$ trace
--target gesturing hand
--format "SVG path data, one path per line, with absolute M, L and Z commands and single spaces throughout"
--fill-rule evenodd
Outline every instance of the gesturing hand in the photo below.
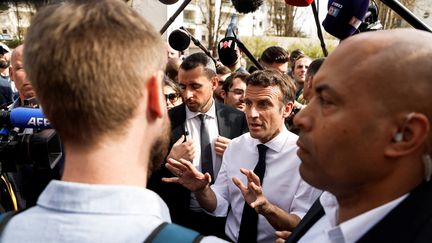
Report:
M 171 171 L 176 177 L 166 178 L 162 178 L 162 181 L 169 183 L 177 183 L 182 185 L 191 191 L 194 192 L 202 190 L 209 185 L 212 179 L 209 173 L 204 174 L 199 171 L 195 168 L 191 162 L 184 159 L 177 160 L 170 158 L 165 165 L 167 169 Z
M 192 139 L 188 139 L 186 142 L 182 142 L 184 141 L 184 135 L 182 135 L 173 145 L 169 153 L 168 158 L 172 158 L 176 160 L 178 160 L 181 158 L 191 161 L 195 158 L 195 147 Z
M 231 139 L 222 136 L 218 136 L 215 142 L 215 151 L 217 155 L 222 157 L 227 147 L 231 141 Z
M 233 177 L 232 179 L 234 183 L 240 190 L 246 202 L 260 214 L 266 211 L 270 205 L 267 199 L 263 194 L 262 189 L 259 178 L 252 170 L 249 170 L 242 168 L 239 170 L 247 177 L 248 181 L 247 187 L 237 178 Z

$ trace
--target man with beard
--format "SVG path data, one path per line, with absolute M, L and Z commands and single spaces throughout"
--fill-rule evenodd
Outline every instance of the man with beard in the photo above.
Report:
M 0 105 L 3 105 L 11 102 L 12 100 L 12 92 L 9 75 L 10 57 L 10 51 L 8 47 L 2 43 L 0 43 Z
M 163 70 L 167 60 L 166 53 L 160 51 L 165 47 L 160 35 L 149 23 L 122 1 L 113 0 L 71 1 L 49 6 L 37 12 L 27 33 L 24 54 L 24 66 L 46 116 L 61 137 L 67 155 L 62 181 L 53 180 L 42 193 L 36 205 L 11 218 L 0 239 L 5 242 L 143 242 L 162 222 L 170 222 L 169 211 L 162 199 L 153 192 L 146 189 L 147 179 L 153 168 L 159 167 L 160 154 L 164 154 L 169 138 L 169 123 L 167 119 L 165 99 L 162 90 Z
M 431 154 L 432 84 L 431 79 L 432 33 L 410 29 L 399 29 L 363 33 L 343 40 L 322 65 L 314 78 L 314 95 L 309 104 L 296 115 L 294 122 L 300 129 L 298 154 L 301 159 L 300 174 L 310 184 L 324 191 L 286 242 L 431 242 L 432 238 L 432 163 Z M 400 67 L 411 67 L 409 72 Z
M 219 83 L 214 62 L 204 53 L 195 53 L 185 58 L 180 67 L 178 77 L 184 103 L 169 110 L 169 114 L 172 126 L 171 149 L 167 158 L 179 159 L 183 158 L 189 160 L 198 170 L 211 173 L 214 182 L 220 169 L 222 156 L 231 139 L 241 135 L 247 128 L 246 120 L 243 112 L 215 101 L 213 97 L 213 92 Z M 224 230 L 225 218 L 216 218 L 205 213 L 196 200 L 187 189 L 175 184 L 167 184 L 161 181 L 161 177 L 172 177 L 173 175 L 163 166 L 151 179 L 149 188 L 155 190 L 168 204 L 173 222 L 190 227 L 206 235 L 211 234 L 224 237 Z

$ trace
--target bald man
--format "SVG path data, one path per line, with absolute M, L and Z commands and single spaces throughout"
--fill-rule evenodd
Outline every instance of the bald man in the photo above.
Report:
M 298 154 L 302 162 L 300 166 L 300 174 L 306 182 L 324 191 L 286 242 L 432 242 L 432 183 L 430 182 L 432 163 L 430 155 L 431 151 L 432 85 L 431 78 L 432 34 L 416 30 L 391 30 L 356 35 L 343 41 L 323 64 L 314 79 L 315 94 L 307 107 L 297 114 L 294 122 L 301 129 L 298 142 L 299 147 Z M 408 72 L 402 67 L 408 67 L 412 70 Z

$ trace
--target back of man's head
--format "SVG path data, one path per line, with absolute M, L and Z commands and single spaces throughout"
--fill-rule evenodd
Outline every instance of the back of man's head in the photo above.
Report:
M 202 66 L 206 75 L 209 79 L 217 75 L 216 72 L 216 68 L 215 64 L 212 59 L 208 57 L 205 53 L 199 52 L 187 56 L 180 66 L 180 69 L 187 71 L 194 69 L 200 66 Z
M 101 1 L 92 0 L 65 2 L 47 7 L 39 11 L 34 17 L 26 37 L 26 46 L 24 52 L 24 64 L 30 80 L 35 88 L 39 100 L 43 107 L 44 112 L 65 142 L 82 145 L 91 144 L 98 139 L 109 134 L 115 135 L 123 133 L 128 122 L 135 114 L 139 103 L 136 101 L 142 97 L 146 86 L 146 81 L 159 70 L 163 70 L 166 63 L 165 45 L 158 34 L 151 25 L 122 1 L 114 0 Z
M 295 87 L 293 83 L 287 75 L 282 73 L 278 71 L 269 69 L 270 70 L 258 70 L 254 72 L 246 78 L 246 82 L 247 86 L 260 86 L 264 87 L 273 86 L 278 86 L 281 91 L 283 96 L 281 101 L 284 105 L 290 102 L 294 102 L 295 96 Z
M 228 93 L 231 88 L 233 85 L 234 80 L 238 78 L 239 79 L 245 83 L 246 83 L 246 78 L 251 75 L 250 74 L 245 72 L 239 72 L 235 73 L 226 78 L 226 79 L 222 87 L 222 89 L 226 92 L 224 93 Z
M 271 46 L 264 50 L 264 51 L 261 56 L 260 60 L 264 62 L 269 64 L 276 63 L 287 63 L 289 60 L 289 55 L 287 51 L 281 47 L 277 46 Z

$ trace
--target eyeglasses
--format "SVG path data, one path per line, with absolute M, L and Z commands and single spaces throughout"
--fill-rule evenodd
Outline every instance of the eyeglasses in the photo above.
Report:
M 175 93 L 171 93 L 169 94 L 165 94 L 166 101 L 167 100 L 168 100 L 172 103 L 176 102 L 178 100 L 179 96 L 179 95 Z
M 236 95 L 240 95 L 238 96 L 243 95 L 244 95 L 244 90 L 240 89 L 233 89 L 235 90 L 230 90 L 227 92 L 232 92 Z

